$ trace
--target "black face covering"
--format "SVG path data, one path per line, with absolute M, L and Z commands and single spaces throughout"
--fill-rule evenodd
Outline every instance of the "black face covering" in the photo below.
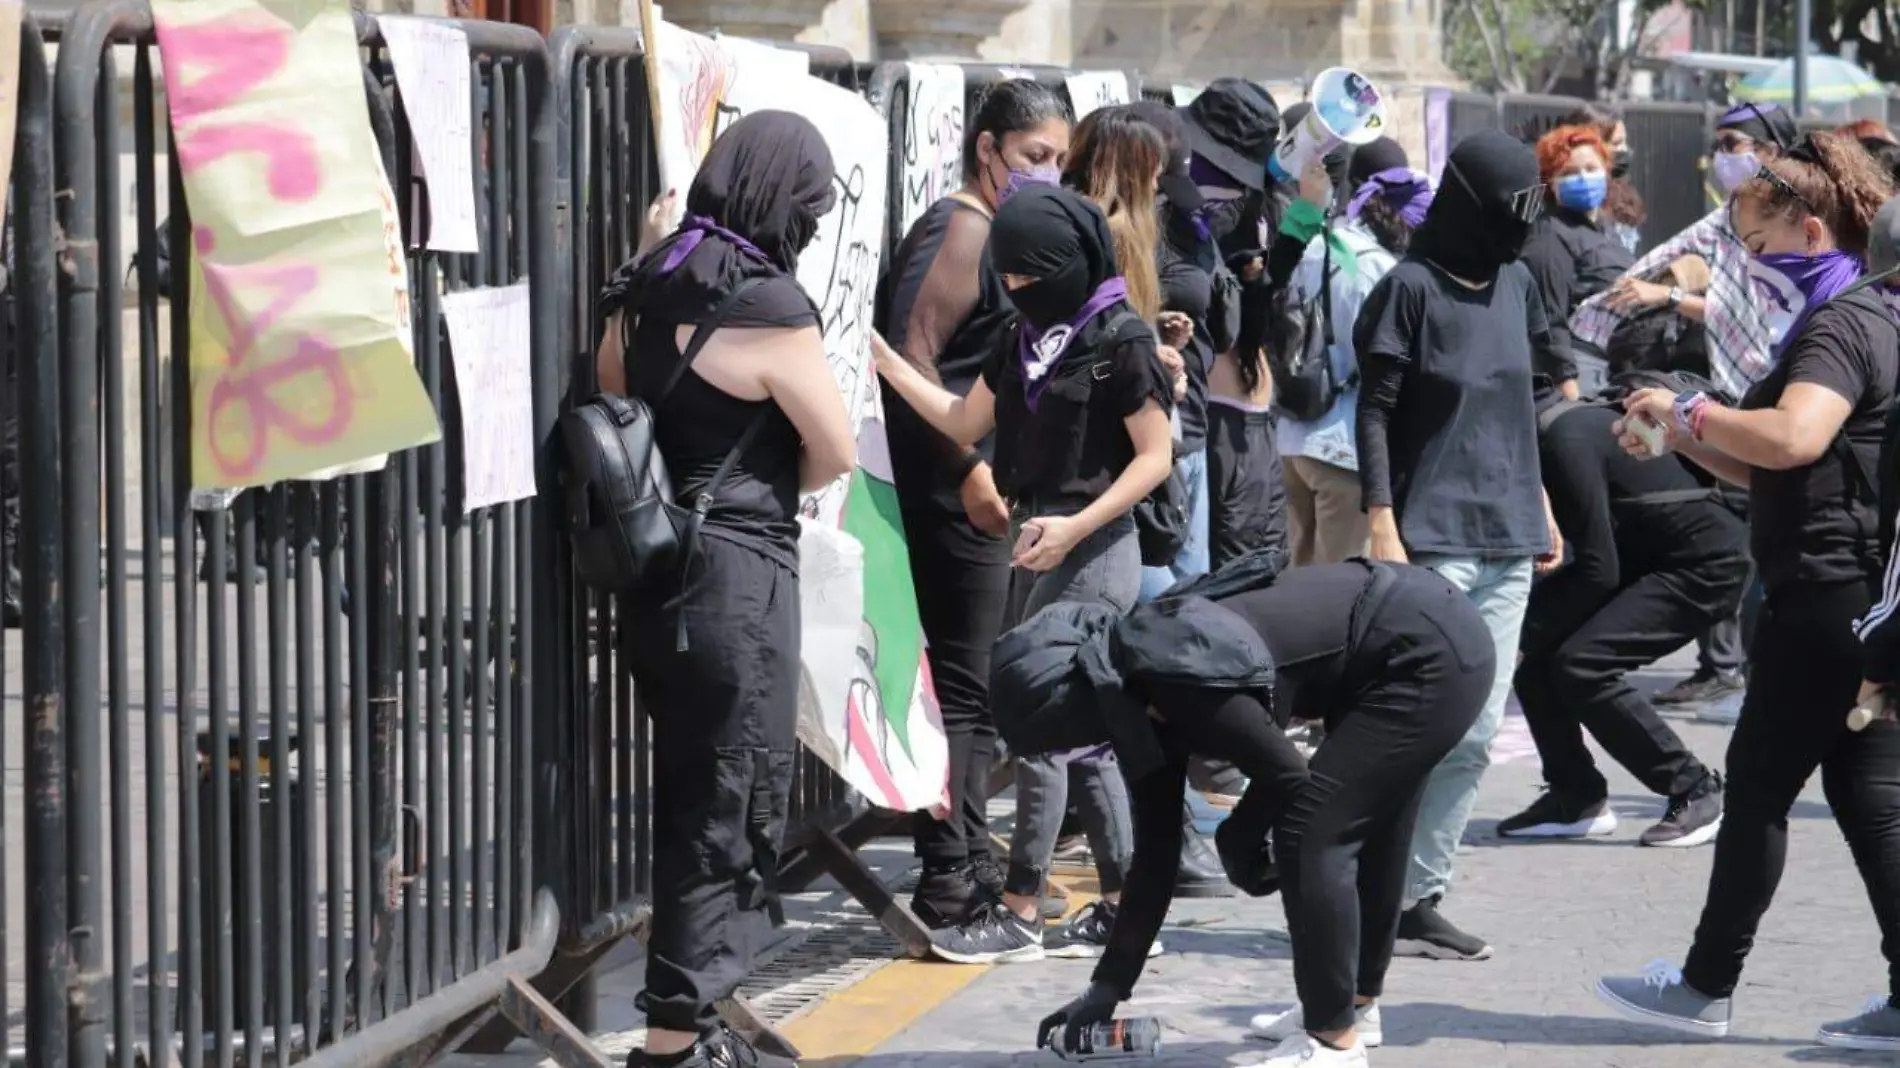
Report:
M 1451 153 L 1436 197 L 1411 242 L 1411 255 L 1430 260 L 1457 277 L 1476 282 L 1490 282 L 1502 267 L 1518 258 L 1541 211 L 1544 193 L 1534 149 L 1502 131 L 1485 131 L 1464 139 Z
M 1119 273 L 1106 220 L 1098 208 L 1074 192 L 1056 187 L 1037 186 L 1021 190 L 999 209 L 991 226 L 989 247 L 993 267 L 998 273 L 1027 276 L 1037 281 L 1009 292 L 1011 301 L 1030 324 L 1043 331 L 1074 316 L 1103 282 Z
M 749 291 L 728 319 L 733 325 L 760 326 L 797 325 L 816 320 L 817 310 L 792 278 L 800 251 L 815 237 L 820 219 L 836 201 L 834 162 L 821 134 L 809 120 L 789 112 L 761 111 L 742 117 L 713 142 L 687 194 L 685 223 L 643 258 L 624 265 L 610 279 L 602 295 L 603 317 L 623 308 L 652 309 L 672 322 L 692 323 L 713 311 L 740 282 L 760 276 L 774 280 Z
M 1614 151 L 1612 160 L 1611 177 L 1615 179 L 1623 179 L 1627 177 L 1631 166 L 1631 154 L 1628 148 Z

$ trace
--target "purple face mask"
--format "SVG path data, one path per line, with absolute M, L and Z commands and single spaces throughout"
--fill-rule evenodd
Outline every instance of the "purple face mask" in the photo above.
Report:
M 1035 186 L 1054 186 L 1060 184 L 1061 176 L 1060 168 L 1052 164 L 1036 166 L 1026 170 L 1010 169 L 1007 180 L 998 188 L 997 201 L 999 207 L 1024 188 Z
M 1751 257 L 1749 271 L 1756 296 L 1767 310 L 1766 318 L 1774 350 L 1777 355 L 1797 336 L 1812 310 L 1853 284 L 1863 272 L 1862 261 L 1856 256 L 1838 249 L 1814 255 L 1802 253 L 1777 253 Z

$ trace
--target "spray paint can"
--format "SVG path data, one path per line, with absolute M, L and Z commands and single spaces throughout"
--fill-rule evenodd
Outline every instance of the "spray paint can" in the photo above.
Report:
M 1112 1020 L 1092 1026 L 1080 1032 L 1076 1048 L 1066 1048 L 1060 1041 L 1054 1048 L 1063 1060 L 1083 1062 L 1119 1061 L 1155 1057 L 1161 1046 L 1161 1024 L 1156 1017 L 1142 1017 Z

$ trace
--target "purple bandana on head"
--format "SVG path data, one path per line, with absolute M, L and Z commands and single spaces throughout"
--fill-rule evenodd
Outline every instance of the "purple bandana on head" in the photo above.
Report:
M 657 277 L 662 277 L 677 269 L 700 244 L 707 234 L 716 234 L 736 246 L 740 251 L 769 265 L 776 266 L 766 254 L 746 238 L 720 225 L 710 218 L 703 216 L 690 216 L 682 223 L 680 237 L 673 245 L 661 265 Z
M 1750 259 L 1749 272 L 1757 298 L 1764 301 L 1774 355 L 1778 358 L 1792 340 L 1797 337 L 1811 311 L 1855 282 L 1863 272 L 1863 263 L 1858 256 L 1838 249 L 1814 255 L 1799 253 L 1768 254 Z
M 1396 209 L 1407 225 L 1416 228 L 1422 224 L 1433 197 L 1434 191 L 1427 176 L 1402 167 L 1377 172 L 1366 180 L 1354 194 L 1346 208 L 1346 217 L 1358 219 L 1365 204 L 1375 197 L 1383 200 Z
M 1024 319 L 1019 327 L 1019 358 L 1023 372 L 1026 407 L 1033 413 L 1055 367 L 1059 364 L 1071 341 L 1095 317 L 1112 305 L 1126 298 L 1126 283 L 1120 275 L 1104 280 L 1077 312 L 1067 320 L 1043 332 Z

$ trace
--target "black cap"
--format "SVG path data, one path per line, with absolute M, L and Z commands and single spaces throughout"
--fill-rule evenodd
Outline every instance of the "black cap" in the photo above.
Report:
M 1410 167 L 1409 160 L 1403 147 L 1389 137 L 1382 136 L 1353 150 L 1349 167 L 1349 176 L 1352 186 L 1356 188 L 1374 175 L 1387 170 Z
M 1265 185 L 1267 161 L 1276 144 L 1281 127 L 1280 109 L 1268 91 L 1244 79 L 1227 77 L 1217 79 L 1179 112 L 1187 127 L 1188 141 L 1193 152 L 1250 190 L 1262 190 Z

